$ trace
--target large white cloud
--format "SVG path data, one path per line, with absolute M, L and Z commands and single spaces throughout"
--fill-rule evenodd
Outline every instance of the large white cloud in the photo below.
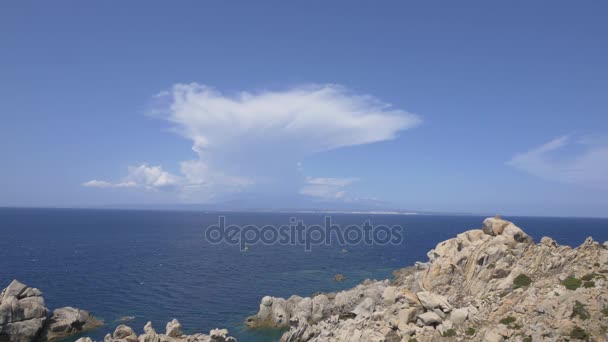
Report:
M 392 107 L 369 95 L 357 95 L 340 86 L 330 85 L 297 87 L 283 91 L 263 91 L 255 93 L 243 92 L 228 96 L 206 86 L 193 83 L 175 85 L 170 92 L 163 93 L 171 102 L 168 113 L 168 119 L 175 124 L 179 132 L 194 142 L 193 149 L 201 155 L 214 149 L 221 148 L 227 144 L 236 144 L 242 147 L 244 142 L 267 143 L 278 142 L 287 143 L 296 149 L 292 152 L 310 153 L 342 147 L 394 139 L 398 131 L 413 127 L 420 122 L 418 116 Z
M 168 182 L 177 186 L 188 201 L 205 201 L 215 198 L 220 194 L 254 189 L 269 192 L 303 193 L 320 197 L 329 196 L 320 190 L 337 187 L 326 184 L 312 184 L 301 173 L 298 163 L 308 155 L 334 149 L 395 139 L 398 132 L 417 126 L 421 121 L 417 115 L 395 108 L 370 95 L 356 94 L 341 86 L 329 84 L 300 86 L 280 91 L 241 92 L 232 94 L 224 94 L 210 87 L 195 83 L 174 85 L 171 89 L 158 95 L 159 104 L 152 111 L 170 122 L 173 130 L 183 137 L 192 141 L 192 148 L 196 155 L 194 159 L 181 162 L 179 177 L 168 174 L 156 179 L 159 183 Z M 159 188 L 142 174 L 135 182 L 154 188 Z
M 507 164 L 525 172 L 544 179 L 566 183 L 577 184 L 608 189 L 608 143 L 605 139 L 593 138 L 574 139 L 570 136 L 561 136 L 526 152 L 515 155 Z

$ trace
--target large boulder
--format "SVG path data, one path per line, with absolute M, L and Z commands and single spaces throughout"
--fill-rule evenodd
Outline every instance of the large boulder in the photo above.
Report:
M 71 307 L 65 307 L 54 310 L 52 315 L 48 320 L 42 334 L 42 338 L 48 341 L 59 339 L 62 339 L 71 335 L 83 332 L 103 325 L 103 323 L 94 317 L 87 311 Z
M 14 279 L 8 287 L 4 289 L 0 295 L 0 341 L 21 342 L 28 342 L 38 338 L 44 326 L 48 314 L 48 310 L 45 306 L 44 299 L 41 292 L 38 289 L 32 288 Z

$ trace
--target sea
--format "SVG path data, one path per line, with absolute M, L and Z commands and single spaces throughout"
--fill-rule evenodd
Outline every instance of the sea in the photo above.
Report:
M 119 324 L 128 324 L 140 335 L 147 321 L 151 321 L 158 332 L 164 332 L 166 323 L 174 318 L 180 321 L 186 333 L 207 332 L 214 328 L 225 328 L 241 342 L 278 341 L 282 332 L 278 330 L 249 330 L 243 323 L 246 317 L 257 312 L 261 298 L 266 295 L 288 297 L 293 294 L 308 296 L 314 293 L 336 291 L 352 287 L 366 279 L 390 279 L 394 270 L 427 260 L 426 253 L 440 242 L 466 230 L 480 228 L 484 216 L 414 215 L 381 214 L 221 212 L 86 209 L 28 209 L 0 208 L 0 288 L 5 288 L 14 278 L 42 290 L 48 309 L 71 306 L 87 310 L 105 322 L 105 326 L 83 334 L 99 341 Z M 219 216 L 224 216 L 227 224 L 242 225 L 288 225 L 294 217 L 308 225 L 322 224 L 327 216 L 339 226 L 360 225 L 367 221 L 374 225 L 399 226 L 403 228 L 403 239 L 399 244 L 315 245 L 308 252 L 302 245 L 254 244 L 244 250 L 234 245 L 209 243 L 204 237 L 205 228 L 218 223 Z M 589 236 L 600 242 L 608 240 L 608 218 L 504 217 L 522 228 L 538 242 L 542 236 L 552 236 L 559 244 L 578 246 Z M 337 283 L 334 278 L 336 274 L 344 274 L 345 280 Z

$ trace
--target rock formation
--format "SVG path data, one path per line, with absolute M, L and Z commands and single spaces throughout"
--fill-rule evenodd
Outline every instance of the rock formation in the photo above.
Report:
M 62 339 L 71 335 L 94 329 L 104 324 L 94 317 L 87 311 L 71 307 L 64 307 L 54 310 L 51 316 L 47 321 L 41 335 L 42 339 L 48 341 L 59 339 Z
M 538 245 L 523 231 L 511 222 L 496 217 L 486 219 L 481 229 L 467 231 L 439 244 L 428 253 L 429 261 L 395 271 L 393 281 L 366 281 L 352 289 L 331 294 L 317 294 L 311 297 L 293 296 L 286 300 L 269 296 L 262 298 L 258 314 L 247 319 L 246 324 L 251 327 L 289 327 L 280 340 L 285 342 L 308 341 L 448 341 L 573 341 L 577 340 L 608 341 L 608 243 L 600 244 L 589 238 L 578 248 L 559 246 L 552 238 L 544 237 Z
M 37 338 L 45 323 L 48 315 L 48 310 L 45 306 L 44 299 L 41 292 L 37 289 L 29 287 L 15 280 L 13 280 L 8 287 L 4 289 L 0 295 L 0 341 L 23 342 L 31 341 Z
M 103 323 L 97 320 L 86 311 L 68 307 L 56 309 L 50 317 L 41 293 L 38 289 L 30 287 L 14 279 L 9 286 L 0 293 L 0 341 L 21 342 L 26 342 L 38 340 L 43 341 L 49 341 L 62 338 L 100 326 Z
M 54 310 L 50 316 L 41 293 L 38 289 L 29 287 L 14 279 L 11 284 L 0 293 L 0 342 L 24 342 L 39 341 L 43 342 L 62 339 L 100 326 L 104 323 L 98 320 L 87 311 L 70 307 L 65 307 Z M 236 342 L 235 338 L 228 336 L 227 329 L 212 329 L 208 335 L 203 334 L 185 335 L 182 331 L 182 325 L 175 319 L 166 324 L 166 334 L 157 334 L 150 321 L 144 326 L 144 334 L 138 336 L 129 326 L 119 325 L 113 333 L 105 336 L 104 342 Z M 93 342 L 89 337 L 82 337 L 76 342 Z
M 119 325 L 115 330 L 113 334 L 107 334 L 104 339 L 104 342 L 236 342 L 236 338 L 228 336 L 228 331 L 225 329 L 212 329 L 208 335 L 204 334 L 185 335 L 182 331 L 182 325 L 175 319 L 166 324 L 166 334 L 158 334 L 152 326 L 152 322 L 148 322 L 144 327 L 144 333 L 138 336 L 130 327 L 123 325 Z M 88 338 L 82 338 L 75 342 L 93 342 Z

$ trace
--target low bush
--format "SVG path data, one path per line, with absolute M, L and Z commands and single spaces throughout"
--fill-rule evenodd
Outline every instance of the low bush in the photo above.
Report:
M 573 328 L 570 334 L 570 337 L 573 339 L 585 340 L 588 339 L 589 335 L 587 333 L 583 328 L 577 326 Z
M 530 285 L 532 281 L 530 277 L 523 273 L 514 278 L 513 282 L 514 286 L 515 289 L 528 286 Z
M 579 301 L 575 301 L 575 303 L 571 317 L 575 317 L 577 316 L 583 320 L 585 320 L 589 318 L 590 317 L 585 305 Z
M 500 323 L 506 325 L 508 325 L 515 322 L 516 320 L 516 318 L 512 316 L 508 316 L 500 320 Z
M 561 282 L 561 284 L 570 290 L 575 290 L 581 286 L 582 285 L 582 281 L 572 276 L 570 276 Z
M 453 329 L 449 329 L 445 331 L 442 335 L 444 337 L 452 337 L 456 336 L 456 331 Z

